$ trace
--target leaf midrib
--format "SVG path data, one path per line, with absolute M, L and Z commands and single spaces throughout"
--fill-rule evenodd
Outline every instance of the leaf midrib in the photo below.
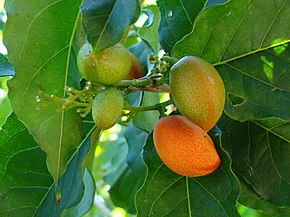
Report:
M 250 52 L 239 55 L 238 56 L 227 59 L 224 60 L 219 62 L 213 63 L 211 64 L 214 66 L 222 65 L 228 63 L 228 62 L 236 60 L 250 55 L 254 54 L 258 52 L 267 50 L 281 45 L 286 44 L 290 42 L 290 38 L 289 40 L 281 41 L 283 42 L 278 43 L 262 48 L 254 50 Z
M 80 15 L 80 10 L 77 15 L 74 27 L 72 33 L 70 41 L 68 46 L 69 46 L 68 54 L 67 59 L 65 77 L 65 79 L 63 87 L 64 87 L 68 84 L 68 80 L 69 66 L 73 42 L 74 36 L 76 32 L 78 22 Z M 56 177 L 58 182 L 59 178 L 60 159 L 61 157 L 61 152 L 63 143 L 64 129 L 64 121 L 65 111 L 62 111 L 61 114 L 61 124 L 59 145 L 58 156 L 57 172 L 57 176 Z M 65 97 L 66 92 L 64 89 L 63 93 L 63 97 Z
M 113 13 L 117 4 L 118 4 L 118 0 L 117 0 L 112 9 L 105 24 L 103 29 L 102 30 L 99 38 L 98 39 L 97 44 L 96 42 L 96 46 L 97 48 L 100 43 L 102 37 L 104 33 L 107 28 L 108 25 L 111 18 L 111 16 Z

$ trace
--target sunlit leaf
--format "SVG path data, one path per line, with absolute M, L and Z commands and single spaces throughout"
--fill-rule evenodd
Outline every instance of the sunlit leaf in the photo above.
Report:
M 148 17 L 147 21 L 144 26 L 143 26 L 139 29 L 138 34 L 142 39 L 148 42 L 152 49 L 155 55 L 156 54 L 157 55 L 159 50 L 158 35 L 158 26 L 160 18 L 160 14 L 157 6 L 153 5 L 151 5 L 143 9 L 143 13 L 145 13 Z
M 82 135 L 81 120 L 79 116 L 73 109 L 65 112 L 56 112 L 56 107 L 51 107 L 38 111 L 35 99 L 41 90 L 49 94 L 54 94 L 58 96 L 64 96 L 64 87 L 68 85 L 70 86 L 79 87 L 79 78 L 73 46 L 73 40 L 75 33 L 81 0 L 66 0 L 62 1 L 54 0 L 44 0 L 30 1 L 28 5 L 26 0 L 18 1 L 6 1 L 5 7 L 8 15 L 8 20 L 6 25 L 4 38 L 9 54 L 9 59 L 15 68 L 17 76 L 9 82 L 9 97 L 14 111 L 18 118 L 25 123 L 33 137 L 47 155 L 47 161 L 48 169 L 52 175 L 56 183 L 65 171 L 70 156 L 69 152 L 80 144 L 82 139 Z
M 240 121 L 258 119 L 258 120 L 266 118 L 274 117 L 286 120 L 289 120 L 290 116 L 290 112 L 289 108 L 290 104 L 290 88 L 289 84 L 290 74 L 290 49 L 287 43 L 265 51 L 259 52 L 255 54 L 229 62 L 225 64 L 217 66 L 218 71 L 222 77 L 226 87 L 227 97 L 225 109 L 227 114 L 231 117 Z
M 194 29 L 191 34 L 182 39 L 174 48 L 173 53 L 176 57 L 189 55 L 198 56 L 214 64 L 219 64 L 267 49 L 290 41 L 290 30 L 288 27 L 288 23 L 290 16 L 290 0 L 231 0 L 224 4 L 220 4 L 209 7 L 201 12 L 196 19 Z

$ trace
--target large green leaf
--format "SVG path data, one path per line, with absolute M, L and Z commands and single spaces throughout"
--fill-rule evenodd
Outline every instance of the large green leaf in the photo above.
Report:
M 159 41 L 162 47 L 165 51 L 170 53 L 174 45 L 181 39 L 186 35 L 192 31 L 194 25 L 194 21 L 199 12 L 202 10 L 206 1 L 204 0 L 158 0 L 157 3 L 161 14 L 161 18 L 159 26 Z
M 242 180 L 249 185 L 253 195 L 255 195 L 256 199 L 268 201 L 269 204 L 276 205 L 277 208 L 282 207 L 288 207 L 288 213 L 290 206 L 290 199 L 289 195 L 290 189 L 290 143 L 290 135 L 280 135 L 278 131 L 266 127 L 257 122 L 240 122 L 224 117 L 219 123 L 219 125 L 223 131 L 223 144 L 229 152 L 232 157 L 234 170 L 241 179 Z M 243 200 L 242 202 L 247 206 L 247 200 L 245 199 L 245 195 L 242 195 Z M 284 123 L 284 127 L 289 129 L 289 124 Z M 278 122 L 274 123 L 271 119 L 272 124 L 276 125 Z M 253 203 L 249 200 L 249 204 Z M 279 126 L 282 127 L 283 124 Z
M 154 148 L 152 137 L 150 135 L 144 150 L 144 158 L 148 168 L 148 174 L 144 185 L 137 195 L 137 208 L 139 217 L 148 216 L 171 216 L 186 217 L 190 216 L 195 217 L 214 216 L 225 217 L 223 216 L 231 217 L 238 216 L 235 206 L 239 193 L 239 185 L 237 180 L 230 168 L 231 161 L 228 155 L 223 150 L 219 149 L 219 153 L 222 160 L 220 167 L 214 172 L 207 176 L 195 178 L 181 176 L 174 173 L 165 166 L 159 158 Z
M 8 21 L 5 30 L 5 43 L 9 52 L 9 59 L 14 66 L 17 74 L 9 83 L 9 96 L 14 112 L 26 125 L 36 141 L 47 154 L 47 162 L 48 168 L 56 183 L 65 171 L 69 157 L 68 153 L 80 144 L 82 131 L 81 126 L 81 120 L 79 116 L 74 110 L 57 112 L 55 107 L 51 107 L 38 111 L 36 109 L 35 97 L 39 94 L 39 90 L 60 96 L 64 96 L 64 88 L 66 85 L 77 87 L 79 86 L 79 79 L 75 65 L 76 58 L 72 48 L 79 12 L 79 6 L 82 0 L 31 0 L 28 5 L 27 0 L 19 0 L 17 1 L 6 1 L 5 7 L 8 15 Z
M 173 50 L 174 56 L 179 57 L 189 55 L 198 56 L 214 64 L 219 64 L 267 49 L 290 41 L 290 30 L 289 26 L 290 12 L 290 0 L 232 0 L 224 4 L 211 6 L 201 12 L 196 19 L 194 29 L 190 34 L 177 43 Z
M 81 8 L 82 14 L 82 21 L 83 29 L 87 37 L 88 42 L 90 42 L 95 50 L 98 51 L 115 44 L 120 41 L 124 34 L 127 27 L 135 22 L 138 18 L 140 11 L 140 6 L 138 0 L 129 0 L 125 1 L 119 0 L 84 0 L 84 4 Z
M 5 122 L 8 116 L 12 111 L 11 104 L 10 106 L 10 102 L 7 96 L 6 95 L 4 99 L 0 99 L 0 130 L 2 126 Z M 6 93 L 2 90 L 0 88 L 0 92 L 1 90 L 5 95 Z
M 123 165 L 127 155 L 128 149 L 127 145 L 124 139 L 120 136 L 117 140 L 111 141 L 101 142 L 98 146 L 97 152 L 99 152 L 95 158 L 93 169 L 93 174 L 96 181 L 104 179 L 109 185 L 113 185 L 116 181 L 122 172 L 121 168 L 120 170 L 120 165 Z
M 193 32 L 177 43 L 174 49 L 174 55 L 179 56 L 192 55 L 199 56 L 214 64 L 221 75 L 224 81 L 227 93 L 227 97 L 225 111 L 230 117 L 241 121 L 274 117 L 285 119 L 290 119 L 289 107 L 290 105 L 289 85 L 290 73 L 289 56 L 290 52 L 287 43 L 290 39 L 290 31 L 287 26 L 290 18 L 290 0 L 283 1 L 277 0 L 272 1 L 250 0 L 240 1 L 232 0 L 225 4 L 212 6 L 202 11 L 196 19 L 195 26 Z M 259 19 L 253 19 L 253 17 L 259 17 Z
M 217 66 L 217 70 L 221 75 L 224 81 L 226 89 L 228 95 L 225 108 L 227 115 L 235 119 L 242 121 L 256 119 L 262 119 L 272 117 L 276 117 L 282 119 L 289 120 L 290 116 L 290 112 L 289 108 L 290 104 L 290 88 L 289 84 L 290 78 L 290 49 L 287 43 L 268 50 L 259 52 L 249 56 Z M 233 97 L 240 100 L 233 100 Z
M 38 217 L 48 216 L 59 217 L 64 210 L 76 205 L 82 199 L 84 190 L 83 179 L 82 162 L 84 157 L 90 148 L 89 136 L 74 155 L 69 164 L 66 172 L 61 178 L 58 183 L 61 193 L 60 203 L 56 202 L 55 194 L 56 186 L 46 167 L 46 155 L 39 147 L 23 124 L 12 114 L 7 121 L 0 133 L 0 212 L 2 217 L 23 217 L 40 216 Z M 94 194 L 86 195 L 85 200 L 92 201 Z
M 83 178 L 83 170 L 82 163 L 90 148 L 91 143 L 90 141 L 92 137 L 88 136 L 83 143 L 77 150 L 73 155 L 72 159 L 70 160 L 66 171 L 59 181 L 58 184 L 61 194 L 60 202 L 58 204 L 56 201 L 56 194 L 57 188 L 55 183 L 51 186 L 49 190 L 41 202 L 40 207 L 39 207 L 35 216 L 39 217 L 46 216 L 61 216 L 64 211 L 69 208 L 76 206 L 81 202 L 82 204 L 82 199 L 90 201 L 91 206 L 95 194 L 84 194 L 84 187 Z M 90 185 L 86 185 L 93 191 L 95 186 Z M 88 198 L 82 198 L 84 195 Z
M 264 200 L 264 198 L 260 195 L 255 192 L 251 187 L 251 186 L 243 182 L 241 182 L 241 194 L 239 198 L 239 202 L 246 205 L 248 207 L 250 207 L 254 209 L 263 211 L 263 213 L 268 214 L 265 216 L 273 217 L 271 216 L 280 217 L 290 216 L 290 207 L 281 206 L 277 206 L 277 205 L 269 201 Z
M 2 217 L 17 216 L 30 217 L 34 215 L 42 200 L 53 183 L 53 180 L 46 167 L 45 159 L 46 159 L 45 153 L 41 150 L 28 132 L 25 126 L 21 122 L 17 120 L 16 116 L 13 113 L 7 121 L 0 133 L 0 212 Z

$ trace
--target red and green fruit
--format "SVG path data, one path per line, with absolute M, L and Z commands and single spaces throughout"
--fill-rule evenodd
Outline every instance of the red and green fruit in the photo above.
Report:
M 135 55 L 130 52 L 131 59 L 132 65 L 130 69 L 130 71 L 128 75 L 123 79 L 125 80 L 129 80 L 141 78 L 145 76 L 146 74 L 146 72 L 144 68 L 139 60 Z
M 187 56 L 180 59 L 177 63 L 172 66 L 170 74 L 169 84 L 171 89 L 171 93 L 175 103 L 181 114 L 207 132 L 216 124 L 222 114 L 225 102 L 225 88 L 222 80 L 219 74 L 213 66 L 201 58 L 192 56 Z
M 102 50 L 96 53 L 92 52 L 92 47 L 86 42 L 81 48 L 78 54 L 77 62 L 78 66 L 80 72 L 84 78 L 95 83 L 103 84 L 108 85 L 117 83 L 126 77 L 130 71 L 131 65 L 132 65 L 130 56 L 129 51 L 125 48 L 123 44 L 119 43 L 111 47 Z

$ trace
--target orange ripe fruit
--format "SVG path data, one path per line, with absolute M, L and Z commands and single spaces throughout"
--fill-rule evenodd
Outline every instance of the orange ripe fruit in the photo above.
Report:
M 154 129 L 153 135 L 154 145 L 159 156 L 166 166 L 176 173 L 185 176 L 195 177 L 207 175 L 211 173 L 219 167 L 221 161 L 213 142 L 208 134 L 198 126 L 194 124 L 181 115 L 174 115 L 162 118 L 158 121 Z

